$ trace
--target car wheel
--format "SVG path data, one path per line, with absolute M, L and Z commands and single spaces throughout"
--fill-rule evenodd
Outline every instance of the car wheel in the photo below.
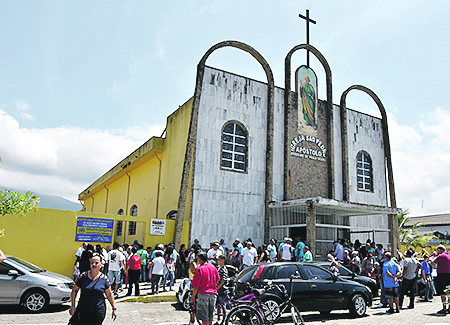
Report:
M 49 303 L 49 299 L 47 294 L 44 292 L 40 290 L 30 290 L 24 297 L 22 301 L 22 305 L 25 309 L 27 311 L 32 313 L 36 313 L 41 312 L 46 309 Z
M 275 323 L 280 317 L 281 315 L 280 304 L 277 300 L 268 298 L 263 301 L 262 300 L 262 305 L 261 307 L 265 317 L 267 321 Z
M 357 317 L 362 317 L 366 312 L 366 302 L 364 298 L 359 294 L 355 294 L 357 295 L 353 296 L 350 302 L 349 309 L 352 316 Z

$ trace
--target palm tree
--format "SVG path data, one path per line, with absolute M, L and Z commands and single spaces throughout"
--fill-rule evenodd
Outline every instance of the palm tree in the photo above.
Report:
M 428 233 L 421 235 L 418 234 L 418 229 L 422 226 L 422 222 L 415 222 L 410 226 L 406 227 L 406 223 L 412 218 L 409 215 L 408 217 L 409 211 L 407 210 L 398 215 L 399 232 L 399 236 L 400 242 L 404 244 L 423 247 L 427 245 L 430 240 L 438 238 L 431 233 Z

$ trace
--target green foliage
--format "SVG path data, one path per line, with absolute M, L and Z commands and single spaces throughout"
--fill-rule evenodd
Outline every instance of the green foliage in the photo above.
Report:
M 398 220 L 400 236 L 400 242 L 408 245 L 419 246 L 423 247 L 427 245 L 430 240 L 438 238 L 431 233 L 420 235 L 418 233 L 418 229 L 422 226 L 422 222 L 415 222 L 411 227 L 406 228 L 406 223 L 412 218 L 408 214 L 408 210 L 398 215 Z
M 4 216 L 7 215 L 18 215 L 22 217 L 27 214 L 30 210 L 39 206 L 39 200 L 38 196 L 33 195 L 29 190 L 24 196 L 21 193 L 8 190 L 4 190 L 0 192 L 0 215 Z M 0 232 L 0 238 L 4 237 L 5 230 L 3 228 Z

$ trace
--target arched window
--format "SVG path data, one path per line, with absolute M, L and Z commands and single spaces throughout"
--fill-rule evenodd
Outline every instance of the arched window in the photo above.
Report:
M 372 161 L 369 154 L 364 151 L 360 151 L 357 155 L 357 190 L 371 192 L 373 191 Z
M 122 236 L 123 222 L 124 221 L 119 221 L 121 220 L 117 221 L 116 230 L 116 236 Z
M 129 235 L 136 235 L 136 222 L 134 221 L 130 221 L 129 224 Z M 133 205 L 131 208 L 131 216 L 137 216 L 138 212 L 138 208 L 137 205 Z
M 248 135 L 246 131 L 240 123 L 233 121 L 226 123 L 223 129 L 222 134 L 221 166 L 222 169 L 245 172 L 247 169 L 247 155 Z
M 119 209 L 117 214 L 120 215 L 124 215 L 124 210 L 123 209 Z

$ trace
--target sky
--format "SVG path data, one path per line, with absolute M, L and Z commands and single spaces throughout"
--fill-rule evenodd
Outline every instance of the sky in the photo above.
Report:
M 262 54 L 271 66 L 277 86 L 284 87 L 284 58 L 292 47 L 305 42 L 305 21 L 297 16 L 309 7 L 310 17 L 318 23 L 310 26 L 310 42 L 325 56 L 332 70 L 334 103 L 338 103 L 343 91 L 353 84 L 361 84 L 375 91 L 387 110 L 392 150 L 394 176 L 398 207 L 409 210 L 412 215 L 450 213 L 450 111 L 448 95 L 450 21 L 448 17 L 450 1 L 302 1 L 298 0 L 268 1 L 257 0 L 241 1 L 104 1 L 30 1 L 0 1 L 0 151 L 0 186 L 31 190 L 35 192 L 62 196 L 76 202 L 79 193 L 152 136 L 161 136 L 167 117 L 193 95 L 197 64 L 205 52 L 216 43 L 226 40 L 236 40 L 249 44 Z M 226 47 L 213 53 L 207 61 L 208 65 L 264 81 L 265 77 L 261 66 L 246 53 Z M 347 107 L 378 116 L 377 108 L 368 96 L 354 91 L 348 95 Z M 311 66 L 319 76 L 319 99 L 326 99 L 323 69 L 315 58 L 311 58 Z M 293 54 L 292 67 L 304 64 L 306 55 L 300 51 Z

